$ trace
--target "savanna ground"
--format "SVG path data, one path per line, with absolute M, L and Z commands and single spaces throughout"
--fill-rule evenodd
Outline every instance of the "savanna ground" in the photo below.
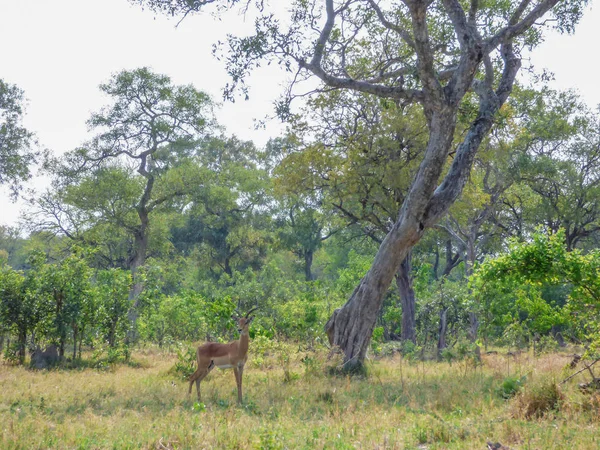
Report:
M 178 358 L 173 354 L 148 349 L 134 353 L 133 359 L 139 364 L 79 369 L 40 371 L 0 364 L 0 449 L 60 448 L 171 449 L 179 448 L 344 449 L 364 448 L 433 449 L 485 449 L 487 441 L 497 442 L 514 449 L 600 449 L 600 397 L 580 394 L 576 383 L 586 381 L 584 373 L 556 389 L 557 384 L 574 370 L 565 368 L 570 361 L 569 354 L 507 356 L 502 354 L 483 356 L 483 364 L 476 366 L 470 360 L 455 362 L 409 361 L 398 356 L 369 361 L 368 378 L 351 378 L 327 374 L 326 353 L 273 353 L 269 356 L 251 355 L 244 376 L 244 406 L 237 406 L 233 371 L 214 370 L 203 383 L 203 403 L 196 402 L 195 392 L 188 398 L 187 384 L 173 368 Z M 526 376 L 521 393 L 506 399 L 516 387 L 521 376 Z

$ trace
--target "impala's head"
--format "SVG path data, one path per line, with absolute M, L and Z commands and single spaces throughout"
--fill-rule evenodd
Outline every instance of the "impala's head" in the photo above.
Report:
M 239 317 L 235 312 L 232 316 L 233 319 L 237 321 L 238 325 L 238 330 L 240 333 L 244 332 L 248 332 L 248 328 L 254 318 L 254 316 L 250 316 L 250 314 L 254 312 L 259 307 L 257 306 L 249 310 L 243 317 Z

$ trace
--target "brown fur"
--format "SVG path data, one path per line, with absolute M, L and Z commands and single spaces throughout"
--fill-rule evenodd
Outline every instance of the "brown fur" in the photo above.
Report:
M 198 366 L 195 372 L 190 376 L 189 381 L 190 382 L 188 394 L 191 394 L 194 381 L 196 382 L 198 401 L 201 401 L 200 383 L 210 372 L 215 367 L 228 368 L 232 368 L 236 379 L 238 394 L 238 403 L 242 403 L 242 377 L 245 364 L 247 360 L 247 354 L 249 341 L 248 328 L 254 317 L 238 319 L 238 326 L 241 331 L 239 340 L 224 344 L 210 342 L 199 346 L 196 353 Z

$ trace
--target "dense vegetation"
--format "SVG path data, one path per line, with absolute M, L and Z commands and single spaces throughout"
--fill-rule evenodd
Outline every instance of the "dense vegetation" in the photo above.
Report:
M 127 359 L 132 347 L 147 342 L 171 348 L 178 343 L 234 337 L 230 316 L 235 308 L 260 307 L 251 335 L 276 340 L 293 340 L 309 348 L 328 344 L 323 327 L 335 308 L 340 306 L 363 277 L 394 216 L 419 155 L 421 120 L 412 111 L 360 97 L 352 99 L 357 116 L 348 126 L 368 120 L 373 126 L 350 133 L 341 117 L 332 116 L 331 104 L 351 100 L 326 96 L 312 105 L 313 113 L 321 115 L 315 127 L 338 122 L 343 145 L 327 146 L 325 136 L 316 143 L 305 143 L 296 132 L 271 141 L 264 150 L 222 134 L 212 118 L 209 98 L 191 87 L 173 86 L 167 77 L 143 69 L 118 74 L 102 89 L 112 95 L 115 102 L 90 120 L 100 134 L 80 148 L 45 163 L 54 183 L 46 192 L 33 199 L 28 214 L 29 237 L 24 238 L 18 229 L 1 228 L 2 347 L 8 360 L 24 362 L 27 348 L 56 343 L 62 356 L 78 359 L 86 348 L 112 360 Z M 464 194 L 447 215 L 413 250 L 395 286 L 387 291 L 370 344 L 376 354 L 395 344 L 406 351 L 443 357 L 459 348 L 495 344 L 526 346 L 533 341 L 582 344 L 594 351 L 600 302 L 598 282 L 599 259 L 596 249 L 600 227 L 597 117 L 573 94 L 519 89 L 481 152 Z M 403 318 L 408 294 L 414 301 L 413 323 Z M 150 99 L 156 114 L 140 103 L 140 91 Z
M 398 24 L 375 2 L 348 2 L 334 10 L 331 0 L 319 14 L 310 1 L 293 3 L 294 25 L 287 31 L 260 7 L 255 37 L 230 37 L 227 65 L 234 82 L 225 89 L 229 98 L 243 85 L 247 72 L 263 58 L 315 75 L 326 87 L 310 93 L 296 111 L 290 107 L 294 91 L 276 107 L 289 129 L 261 147 L 226 134 L 214 118 L 215 100 L 194 86 L 181 86 L 146 67 L 118 72 L 99 87 L 108 103 L 88 119 L 92 138 L 60 156 L 39 152 L 33 134 L 21 126 L 23 92 L 0 79 L 0 184 L 8 184 L 17 196 L 36 159 L 52 182 L 45 191 L 29 194 L 22 227 L 0 227 L 0 350 L 3 354 L 0 387 L 13 393 L 0 407 L 0 415 L 11 428 L 2 434 L 3 447 L 106 446 L 173 448 L 208 439 L 208 446 L 279 448 L 301 445 L 343 448 L 353 445 L 471 447 L 488 437 L 529 446 L 590 448 L 596 438 L 584 432 L 597 421 L 599 383 L 590 365 L 600 359 L 600 116 L 573 92 L 555 92 L 539 82 L 535 88 L 516 82 L 522 56 L 517 46 L 534 48 L 543 37 L 536 21 L 550 11 L 557 29 L 570 32 L 581 15 L 582 2 L 546 1 L 480 5 L 473 1 L 467 17 L 460 4 L 447 0 L 429 10 L 416 0 L 397 7 Z M 233 410 L 222 394 L 213 393 L 208 408 L 204 403 L 178 400 L 181 381 L 192 372 L 195 342 L 236 339 L 232 313 L 258 307 L 251 329 L 249 400 L 243 410 Z M 592 379 L 581 392 L 572 384 L 558 384 L 574 347 Z M 157 12 L 189 14 L 212 2 L 139 0 Z M 88 394 L 45 393 L 44 381 L 65 376 L 79 392 L 91 372 L 97 375 Z M 60 370 L 43 376 L 19 366 L 37 366 L 40 349 L 55 347 Z M 153 422 L 166 411 L 178 426 L 160 430 L 161 441 L 146 425 L 129 434 L 134 415 Z M 538 424 L 543 437 L 531 438 L 526 420 L 545 417 L 564 429 L 575 418 L 578 426 L 560 433 L 545 422 Z M 94 435 L 63 427 L 66 418 L 81 412 Z M 245 423 L 257 433 L 228 434 L 218 417 Z M 97 417 L 115 417 L 125 416 L 117 438 L 107 437 L 114 424 Z M 352 381 L 339 374 L 362 369 L 366 359 L 369 378 Z M 390 432 L 391 423 L 410 424 L 410 431 Z M 198 428 L 204 413 L 213 434 Z M 326 421 L 297 429 L 297 421 Z M 476 414 L 485 418 L 474 426 L 467 417 Z M 372 413 L 364 426 L 361 408 Z M 60 427 L 62 436 L 53 441 L 53 428 Z M 226 1 L 217 12 L 238 4 Z M 44 430 L 30 432 L 39 420 Z

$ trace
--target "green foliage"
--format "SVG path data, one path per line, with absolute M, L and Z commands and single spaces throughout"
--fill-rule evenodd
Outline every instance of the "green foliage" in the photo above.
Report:
M 11 188 L 13 195 L 17 194 L 21 186 L 21 182 L 30 178 L 30 167 L 36 160 L 39 155 L 32 147 L 34 143 L 33 134 L 21 125 L 24 112 L 24 95 L 21 89 L 0 79 L 0 185 L 8 184 Z
M 192 348 L 184 347 L 183 345 L 179 345 L 177 349 L 177 361 L 173 369 L 175 372 L 181 379 L 186 380 L 194 373 L 196 364 L 196 349 Z
M 132 281 L 131 274 L 127 271 L 116 269 L 109 269 L 111 270 L 99 271 L 96 277 L 96 290 L 98 309 L 96 312 L 98 321 L 100 325 L 100 330 L 105 340 L 111 348 L 115 348 L 119 343 L 123 343 L 129 324 L 127 319 L 127 315 L 130 305 L 128 296 Z
M 509 399 L 521 392 L 526 381 L 526 376 L 520 376 L 522 377 L 514 376 L 509 376 L 504 379 L 501 384 L 496 390 L 497 394 L 501 397 L 505 399 Z
M 232 329 L 234 324 L 231 317 L 236 305 L 228 298 L 209 300 L 199 294 L 191 292 L 183 292 L 175 295 L 162 298 L 157 305 L 144 310 L 139 325 L 139 330 L 143 339 L 156 342 L 159 346 L 168 345 L 181 341 L 211 340 L 215 338 L 222 338 L 225 330 Z
M 171 241 L 178 250 L 198 261 L 199 270 L 196 276 L 200 278 L 212 277 L 218 279 L 223 275 L 231 277 L 234 270 L 243 272 L 248 268 L 258 269 L 264 261 L 267 247 L 271 239 L 268 230 L 270 219 L 262 206 L 269 200 L 270 183 L 265 170 L 259 167 L 261 161 L 257 150 L 251 142 L 240 141 L 235 138 L 214 138 L 203 140 L 195 149 L 197 165 L 204 170 L 202 178 L 187 195 L 188 207 L 178 222 L 171 222 Z
M 585 255 L 579 250 L 566 251 L 564 230 L 550 236 L 539 232 L 533 235 L 531 242 L 511 242 L 508 253 L 487 261 L 481 265 L 471 280 L 474 297 L 483 312 L 484 328 L 488 334 L 493 334 L 494 327 L 502 329 L 511 343 L 521 342 L 534 333 L 547 334 L 552 327 L 570 324 L 574 326 L 572 333 L 589 342 L 599 339 L 598 319 L 600 314 L 600 257 L 596 250 Z M 566 302 L 558 301 L 551 297 L 546 300 L 543 296 L 544 286 L 562 285 L 569 288 Z

